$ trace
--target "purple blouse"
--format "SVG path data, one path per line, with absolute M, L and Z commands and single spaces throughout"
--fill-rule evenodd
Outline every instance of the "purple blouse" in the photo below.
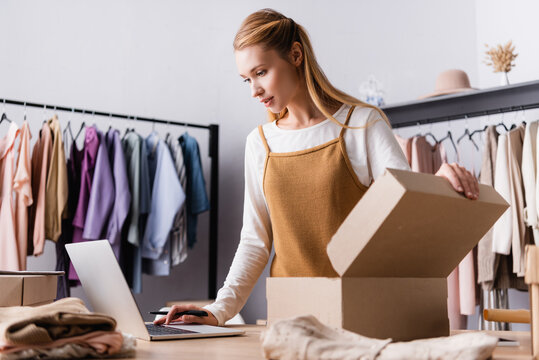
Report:
M 73 220 L 73 242 L 83 242 L 83 232 L 90 195 L 94 171 L 99 145 L 99 140 L 96 128 L 94 127 L 86 127 L 83 155 L 81 166 L 81 179 L 79 196 L 76 209 Z M 72 264 L 70 264 L 69 280 L 78 280 L 78 277 L 74 269 Z

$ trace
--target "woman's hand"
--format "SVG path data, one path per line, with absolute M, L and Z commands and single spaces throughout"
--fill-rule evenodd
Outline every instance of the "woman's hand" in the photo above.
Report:
M 456 191 L 462 193 L 470 199 L 478 199 L 479 195 L 479 188 L 477 179 L 468 171 L 463 167 L 455 163 L 450 164 L 444 163 L 436 173 L 435 175 L 443 177 L 447 179 Z
M 169 324 L 172 322 L 182 321 L 186 323 L 193 323 L 218 326 L 218 322 L 214 315 L 206 309 L 190 304 L 186 305 L 174 305 L 171 309 L 166 316 L 154 321 L 155 325 Z M 202 317 L 191 315 L 184 315 L 177 318 L 175 314 L 188 310 L 200 310 L 208 313 L 208 316 Z

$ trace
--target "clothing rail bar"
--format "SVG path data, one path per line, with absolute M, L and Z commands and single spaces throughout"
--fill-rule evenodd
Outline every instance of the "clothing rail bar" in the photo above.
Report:
M 219 184 L 219 125 L 215 124 L 203 125 L 174 121 L 120 114 L 89 110 L 62 106 L 42 104 L 38 103 L 0 98 L 0 104 L 16 105 L 60 111 L 72 112 L 132 120 L 183 126 L 205 129 L 209 130 L 209 157 L 211 158 L 210 183 L 209 240 L 208 263 L 208 299 L 215 299 L 217 292 L 218 232 L 218 212 Z
M 80 113 L 118 118 L 129 120 L 143 121 L 157 123 L 177 125 L 186 126 L 196 128 L 210 129 L 210 125 L 202 125 L 183 122 L 174 121 L 151 118 L 129 115 L 90 110 L 81 109 L 62 106 L 50 105 L 16 100 L 4 99 L 0 98 L 0 103 L 5 104 L 17 105 L 31 107 L 62 111 Z
M 398 128 L 412 126 L 429 124 L 432 123 L 449 121 L 483 116 L 505 113 L 510 112 L 523 111 L 531 109 L 539 108 L 539 103 L 537 104 L 532 104 L 524 106 L 510 107 L 496 109 L 484 111 L 474 112 L 449 116 L 442 116 L 434 118 L 424 119 L 416 121 L 412 121 L 395 124 L 391 124 L 393 128 Z
M 533 109 L 539 107 L 539 80 L 532 81 L 503 86 L 470 91 L 413 101 L 388 105 L 381 107 L 388 117 L 391 124 L 394 128 L 454 120 L 458 119 L 482 116 L 493 114 Z

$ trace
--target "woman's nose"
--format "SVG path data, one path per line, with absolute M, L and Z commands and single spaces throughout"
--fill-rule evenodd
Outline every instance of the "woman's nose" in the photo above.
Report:
M 256 98 L 262 94 L 263 94 L 263 89 L 256 84 L 254 82 L 251 88 L 251 93 L 252 97 Z

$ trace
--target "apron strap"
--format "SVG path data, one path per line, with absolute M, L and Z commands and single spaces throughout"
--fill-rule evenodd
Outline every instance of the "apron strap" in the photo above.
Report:
M 268 155 L 270 152 L 270 151 L 266 138 L 265 138 L 263 130 L 262 125 L 259 125 L 258 128 L 260 136 L 262 140 L 262 141 Z
M 349 110 L 344 124 L 347 125 L 348 125 L 351 115 L 356 106 L 354 105 L 355 106 L 351 106 L 351 108 Z M 340 138 L 342 138 L 346 129 L 347 128 L 343 127 L 340 132 L 339 137 Z

